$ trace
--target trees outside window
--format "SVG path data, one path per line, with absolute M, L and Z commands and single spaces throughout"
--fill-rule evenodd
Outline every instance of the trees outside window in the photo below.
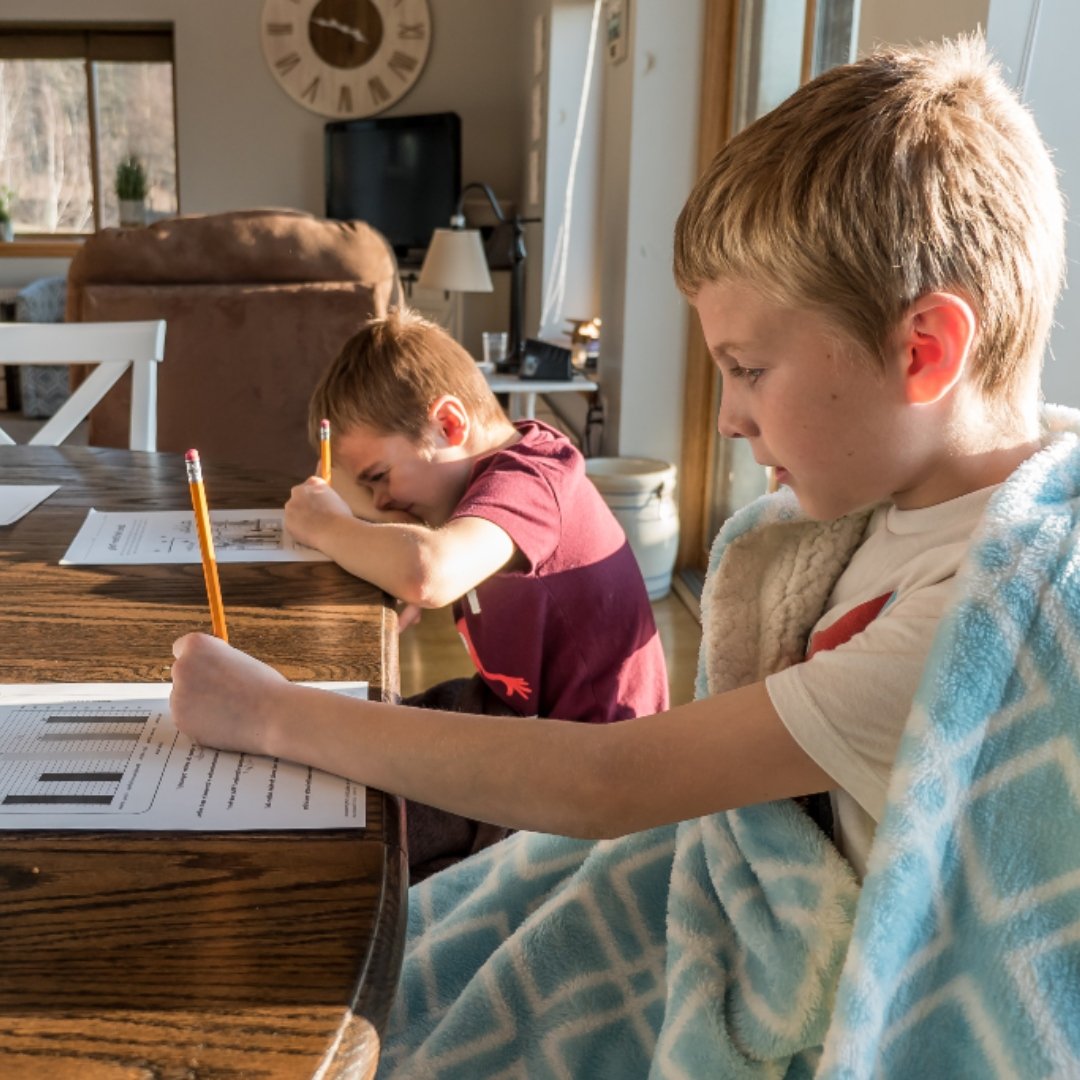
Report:
M 18 236 L 83 234 L 120 222 L 115 180 L 119 163 L 133 154 L 144 165 L 148 182 L 146 209 L 153 218 L 178 213 L 174 90 L 171 28 L 118 26 L 73 27 L 35 26 L 0 24 L 0 187 L 13 191 L 11 218 Z

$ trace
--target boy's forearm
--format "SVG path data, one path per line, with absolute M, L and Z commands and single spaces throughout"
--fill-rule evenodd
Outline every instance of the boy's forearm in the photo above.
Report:
M 498 526 L 479 518 L 458 519 L 443 527 L 433 528 L 423 524 L 398 523 L 372 524 L 341 515 L 320 536 L 318 547 L 346 570 L 375 584 L 399 599 L 426 608 L 443 607 L 506 566 L 515 555 L 514 541 Z
M 206 634 L 188 634 L 174 642 L 173 686 L 169 703 L 176 726 L 195 741 L 236 751 L 273 755 L 349 777 L 370 786 L 493 824 L 587 838 L 609 837 L 753 803 L 827 790 L 836 784 L 797 744 L 772 706 L 763 682 L 676 707 L 666 713 L 601 726 L 532 718 L 480 716 L 366 702 L 286 681 L 278 672 Z
M 424 574 L 424 554 L 422 550 L 420 531 L 424 527 L 400 524 L 375 524 L 357 519 L 341 518 L 334 521 L 319 548 L 349 573 L 368 581 L 401 600 L 419 603 L 417 597 Z
M 258 749 L 349 777 L 370 786 L 493 824 L 584 838 L 607 838 L 758 802 L 828 790 L 837 785 L 795 742 L 771 706 L 764 684 L 760 683 L 677 707 L 664 714 L 599 725 L 531 718 L 479 716 L 358 701 L 331 693 L 293 685 L 280 692 Z
M 590 838 L 618 835 L 636 827 L 621 820 L 627 778 L 612 776 L 612 763 L 605 746 L 613 732 L 605 727 L 529 718 L 474 716 L 352 700 L 329 692 L 292 688 L 321 696 L 321 700 L 296 698 L 268 732 L 266 752 L 350 777 L 362 783 L 473 818 L 506 826 Z M 528 779 L 523 783 L 521 762 L 528 762 Z

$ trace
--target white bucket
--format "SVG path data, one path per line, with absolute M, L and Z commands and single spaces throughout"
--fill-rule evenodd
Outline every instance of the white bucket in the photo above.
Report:
M 678 510 L 675 502 L 676 466 L 656 459 L 614 457 L 616 458 L 586 458 L 586 472 L 624 530 L 640 567 L 651 601 L 665 597 L 670 590 L 679 537 Z

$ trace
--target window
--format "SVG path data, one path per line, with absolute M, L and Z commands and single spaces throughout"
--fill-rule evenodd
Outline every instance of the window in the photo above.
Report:
M 120 223 L 115 181 L 119 161 L 133 154 L 142 163 L 147 179 L 146 210 L 153 218 L 178 213 L 172 28 L 156 26 L 40 26 L 0 23 L 0 188 L 11 192 L 13 228 L 18 236 L 77 235 Z

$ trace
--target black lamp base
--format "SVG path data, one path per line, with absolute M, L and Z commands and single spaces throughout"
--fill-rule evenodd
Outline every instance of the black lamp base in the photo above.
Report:
M 499 374 L 517 375 L 521 372 L 525 351 L 525 342 L 520 339 L 520 331 L 516 330 L 511 332 L 510 346 L 512 352 L 495 362 L 495 371 Z M 512 318 L 512 324 L 516 327 L 520 326 L 520 315 L 516 318 Z

